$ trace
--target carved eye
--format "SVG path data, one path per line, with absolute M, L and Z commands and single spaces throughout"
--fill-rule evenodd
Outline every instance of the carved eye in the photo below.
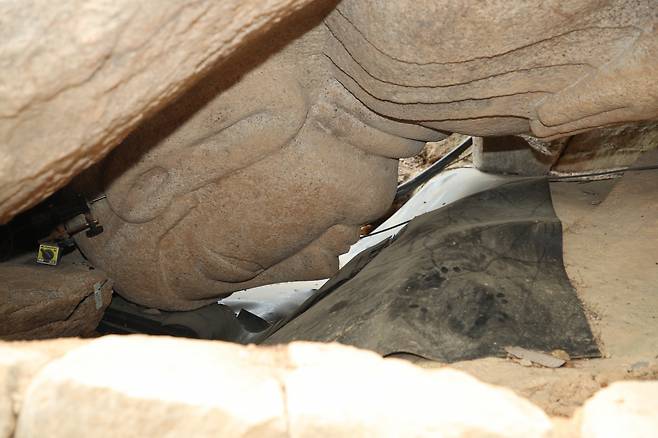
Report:
M 172 135 L 149 145 L 152 136 L 166 119 L 153 119 L 144 139 L 137 137 L 126 143 L 122 153 L 135 155 L 133 164 L 119 176 L 110 180 L 106 193 L 108 202 L 114 213 L 128 223 L 145 223 L 162 215 L 176 198 L 196 190 L 233 172 L 246 167 L 285 146 L 297 133 L 306 119 L 307 109 L 303 91 L 294 78 L 282 79 L 281 87 L 271 87 L 273 79 L 263 82 L 262 74 L 246 78 L 227 93 L 220 95 L 186 124 L 180 127 Z M 147 154 L 132 153 L 142 148 L 142 143 L 150 148 Z M 120 157 L 115 158 L 118 168 L 127 161 Z

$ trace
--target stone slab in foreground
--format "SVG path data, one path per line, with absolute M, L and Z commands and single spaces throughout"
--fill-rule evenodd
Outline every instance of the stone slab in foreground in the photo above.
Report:
M 94 340 L 76 340 L 0 343 L 0 438 L 53 437 L 177 437 L 181 436 L 282 437 L 481 437 L 557 437 L 658 436 L 658 425 L 654 409 L 658 402 L 658 382 L 629 382 L 613 384 L 590 399 L 573 419 L 549 419 L 541 409 L 509 390 L 483 383 L 465 373 L 448 368 L 427 370 L 399 360 L 382 358 L 374 353 L 334 344 L 295 343 L 271 347 L 243 346 L 219 342 L 143 336 L 110 336 Z
M 376 354 L 345 346 L 299 343 L 274 347 L 246 347 L 225 343 L 136 336 L 126 337 L 109 336 L 89 343 L 50 363 L 36 376 L 25 397 L 15 437 L 76 437 L 93 431 L 95 437 L 132 437 L 225 436 L 246 437 L 275 436 L 307 437 L 324 436 L 376 437 L 388 436 L 447 437 L 479 436 L 540 437 L 548 434 L 553 425 L 540 409 L 509 391 L 482 383 L 464 373 L 452 370 L 424 370 L 405 362 L 381 358 Z
M 580 436 L 584 438 L 605 438 L 622 437 L 649 438 L 658 437 L 658 381 L 641 382 L 637 381 L 626 381 L 624 382 L 617 382 L 600 391 L 585 404 L 579 414 L 580 422 Z

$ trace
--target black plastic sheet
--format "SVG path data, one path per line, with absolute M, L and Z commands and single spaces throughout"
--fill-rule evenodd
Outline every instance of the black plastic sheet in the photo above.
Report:
M 517 346 L 542 351 L 565 350 L 573 358 L 596 357 L 600 354 L 576 293 L 569 281 L 563 265 L 561 223 L 553 211 L 547 179 L 525 179 L 470 196 L 438 210 L 417 217 L 394 239 L 364 251 L 347 265 L 304 305 L 298 316 L 280 328 L 264 342 L 271 344 L 302 340 L 326 342 L 334 341 L 376 351 L 381 354 L 408 353 L 439 361 L 448 362 L 491 356 L 506 356 L 504 346 Z

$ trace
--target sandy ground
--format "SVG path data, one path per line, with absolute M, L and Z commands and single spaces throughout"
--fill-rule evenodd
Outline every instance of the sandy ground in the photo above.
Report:
M 552 416 L 571 416 L 578 407 L 598 390 L 619 379 L 658 379 L 658 171 L 630 172 L 619 178 L 583 183 L 555 182 L 551 188 L 556 211 L 563 223 L 565 264 L 569 277 L 577 290 L 604 358 L 592 360 L 572 360 L 560 369 L 522 366 L 517 360 L 492 358 L 460 362 L 448 366 L 466 371 L 485 382 L 508 387 L 535 403 Z M 410 162 L 407 178 L 428 166 L 443 150 L 453 148 L 460 139 L 456 137 L 426 150 L 419 162 Z M 644 155 L 635 165 L 658 164 L 658 150 Z M 415 364 L 430 368 L 447 366 L 441 363 L 415 359 Z
M 508 387 L 542 407 L 549 415 L 568 416 L 597 390 L 616 380 L 631 379 L 658 379 L 658 171 L 626 173 L 622 178 L 585 183 L 556 182 L 552 184 L 552 193 L 556 212 L 563 222 L 564 234 L 564 255 L 567 272 L 582 301 L 603 355 L 602 359 L 570 361 L 560 369 L 525 367 L 513 360 L 490 358 L 457 363 L 449 366 L 467 371 L 484 381 Z M 658 150 L 645 155 L 635 165 L 658 164 Z M 426 367 L 444 366 L 434 362 L 419 360 L 417 364 Z

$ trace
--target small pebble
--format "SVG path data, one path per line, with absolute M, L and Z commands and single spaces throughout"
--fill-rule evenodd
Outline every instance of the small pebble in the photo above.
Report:
M 649 362 L 647 361 L 639 361 L 634 363 L 630 366 L 629 371 L 635 371 L 640 370 L 640 369 L 649 367 Z
M 565 361 L 567 362 L 571 360 L 570 355 L 565 351 L 560 349 L 556 349 L 551 352 L 552 356 Z

